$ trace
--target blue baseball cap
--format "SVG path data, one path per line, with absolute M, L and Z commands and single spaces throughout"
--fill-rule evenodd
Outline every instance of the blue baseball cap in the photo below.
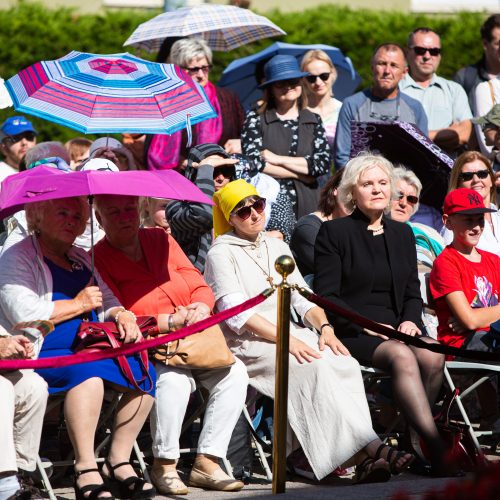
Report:
M 31 132 L 37 135 L 37 132 L 34 128 L 31 122 L 22 116 L 13 116 L 15 117 L 10 117 L 4 121 L 0 128 L 1 131 L 4 136 L 14 136 L 26 132 Z

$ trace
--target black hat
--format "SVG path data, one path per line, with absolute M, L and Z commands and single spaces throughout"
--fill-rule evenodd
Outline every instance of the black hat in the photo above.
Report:
M 210 156 L 215 155 L 219 155 L 225 158 L 230 158 L 230 156 L 222 147 L 217 144 L 211 143 L 207 143 L 192 147 L 189 152 L 187 159 L 188 167 L 194 162 L 199 163 L 204 159 Z

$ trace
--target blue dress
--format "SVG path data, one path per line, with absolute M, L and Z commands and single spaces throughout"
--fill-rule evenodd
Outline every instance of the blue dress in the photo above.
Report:
M 89 378 L 96 377 L 123 387 L 134 390 L 122 373 L 118 363 L 112 358 L 98 361 L 57 368 L 40 369 L 36 372 L 47 381 L 49 388 L 49 394 L 53 394 L 71 389 Z M 53 278 L 53 288 L 52 301 L 72 299 L 88 284 L 91 277 L 90 271 L 82 266 L 69 271 L 58 266 L 49 260 L 45 259 Z M 39 357 L 43 358 L 73 354 L 75 337 L 83 318 L 79 316 L 58 324 L 53 332 L 45 337 Z M 144 374 L 137 354 L 127 357 L 131 368 L 136 380 L 140 380 Z M 155 396 L 156 376 L 153 365 L 149 362 L 149 371 L 153 384 L 150 395 Z M 149 382 L 147 378 L 142 383 L 137 384 L 144 390 L 149 390 Z M 92 311 L 91 321 L 97 321 L 96 314 Z

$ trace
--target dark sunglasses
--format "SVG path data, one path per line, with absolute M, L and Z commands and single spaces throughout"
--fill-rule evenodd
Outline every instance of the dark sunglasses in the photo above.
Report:
M 215 167 L 213 171 L 213 178 L 217 177 L 218 175 L 222 175 L 226 178 L 230 178 L 234 176 L 235 172 L 235 168 L 232 166 L 222 166 L 220 167 Z
M 278 88 L 294 88 L 300 85 L 300 79 L 298 78 L 296 79 L 292 79 L 277 81 L 273 83 L 274 86 Z
M 401 200 L 404 198 L 406 198 L 407 202 L 412 205 L 416 205 L 419 201 L 419 199 L 417 196 L 411 195 L 405 195 L 404 193 L 400 192 L 398 194 L 398 199 Z
M 427 51 L 432 56 L 437 56 L 441 54 L 441 48 L 437 47 L 430 48 L 418 46 L 416 46 L 412 47 L 413 52 L 414 51 L 416 55 L 422 56 L 426 54 Z
M 11 136 L 6 137 L 3 142 L 9 144 L 14 144 L 19 142 L 24 138 L 28 141 L 32 142 L 35 140 L 36 134 L 32 132 L 24 132 L 19 134 Z
M 474 175 L 475 175 L 480 179 L 485 179 L 490 175 L 488 169 L 483 169 L 485 170 L 480 170 L 473 172 L 464 172 L 460 173 L 458 177 L 459 181 L 467 182 L 472 180 Z
M 259 214 L 263 212 L 266 206 L 266 198 L 260 198 L 251 205 L 243 207 L 235 211 L 232 215 L 236 215 L 242 220 L 246 220 L 250 217 L 252 208 Z
M 211 64 L 207 65 L 206 65 L 198 67 L 184 67 L 184 71 L 185 70 L 190 73 L 196 74 L 197 73 L 201 70 L 204 73 L 208 73 L 212 66 Z
M 330 72 L 327 72 L 316 75 L 311 75 L 313 74 L 304 77 L 308 82 L 312 84 L 315 83 L 317 78 L 319 78 L 324 82 L 326 82 L 328 79 L 331 73 Z

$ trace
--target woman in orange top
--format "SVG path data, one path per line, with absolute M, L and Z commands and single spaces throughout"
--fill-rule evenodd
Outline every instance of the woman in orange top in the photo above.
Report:
M 95 247 L 96 266 L 104 279 L 124 306 L 138 315 L 152 315 L 157 318 L 160 330 L 164 333 L 199 321 L 209 316 L 214 304 L 212 291 L 172 237 L 160 228 L 140 228 L 138 198 L 126 196 L 98 196 L 95 203 L 97 219 L 107 235 Z M 157 380 L 155 405 L 151 419 L 154 461 L 151 479 L 163 495 L 185 494 L 189 491 L 177 474 L 176 463 L 179 456 L 179 437 L 190 394 L 198 382 L 210 392 L 198 446 L 198 453 L 189 480 L 191 486 L 235 492 L 243 487 L 243 483 L 230 478 L 219 466 L 219 458 L 225 457 L 232 432 L 244 405 L 248 378 L 244 364 L 237 360 L 231 367 L 211 370 L 196 370 L 196 375 L 187 369 L 175 368 L 156 362 Z

